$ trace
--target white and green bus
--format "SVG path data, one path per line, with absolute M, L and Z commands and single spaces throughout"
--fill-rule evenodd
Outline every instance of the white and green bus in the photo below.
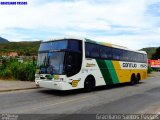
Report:
M 137 83 L 141 80 L 147 79 L 147 56 L 146 52 L 142 51 L 136 51 L 130 50 L 125 47 L 120 46 L 107 43 L 103 43 L 94 41 L 84 38 L 58 38 L 60 39 L 55 39 L 44 41 L 41 43 L 38 54 L 38 60 L 37 64 L 38 68 L 36 72 L 35 79 L 36 85 L 41 87 L 54 89 L 59 90 L 67 90 L 83 88 L 88 91 L 92 90 L 97 86 L 109 85 L 114 84 L 130 82 L 133 85 Z

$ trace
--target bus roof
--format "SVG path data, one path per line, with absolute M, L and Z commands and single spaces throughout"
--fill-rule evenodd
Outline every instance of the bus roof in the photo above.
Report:
M 82 41 L 86 39 L 82 37 L 78 37 L 68 36 L 64 36 L 66 37 L 62 37 L 50 38 L 52 39 L 41 41 L 43 42 L 47 42 L 59 40 L 66 39 L 73 39 L 82 40 Z
M 60 40 L 65 39 L 75 39 L 84 41 L 97 44 L 106 46 L 116 48 L 122 49 L 126 50 L 140 53 L 144 54 L 148 54 L 144 51 L 132 50 L 127 48 L 127 47 L 122 46 L 110 43 L 104 42 L 98 42 L 87 38 L 79 37 L 77 37 L 73 36 L 75 37 L 71 36 L 67 37 L 69 36 L 65 37 L 58 37 L 47 40 L 41 41 L 43 42 L 47 42 Z

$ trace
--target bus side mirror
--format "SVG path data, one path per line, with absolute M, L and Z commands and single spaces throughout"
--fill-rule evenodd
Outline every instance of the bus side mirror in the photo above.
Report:
M 71 69 L 72 67 L 72 61 L 73 63 L 72 58 L 72 56 L 68 56 L 67 59 L 67 69 Z
M 69 76 L 72 74 L 72 65 L 68 64 L 66 66 L 66 75 Z

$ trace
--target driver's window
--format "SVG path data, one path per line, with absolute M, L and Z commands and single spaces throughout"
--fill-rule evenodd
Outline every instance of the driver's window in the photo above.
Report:
M 70 55 L 68 57 L 68 61 L 67 59 L 68 63 L 67 61 L 68 65 L 67 71 L 68 75 L 67 74 L 68 77 L 76 74 L 80 71 L 82 62 L 82 57 L 81 53 L 69 53 Z

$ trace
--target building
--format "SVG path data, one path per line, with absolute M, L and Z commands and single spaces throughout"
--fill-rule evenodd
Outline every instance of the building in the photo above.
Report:
M 6 56 L 10 57 L 14 57 L 18 56 L 18 53 L 16 52 L 0 52 L 0 56 L 3 56 L 8 57 Z
M 7 55 L 7 56 L 14 57 L 18 56 L 18 53 L 16 52 L 9 52 Z

